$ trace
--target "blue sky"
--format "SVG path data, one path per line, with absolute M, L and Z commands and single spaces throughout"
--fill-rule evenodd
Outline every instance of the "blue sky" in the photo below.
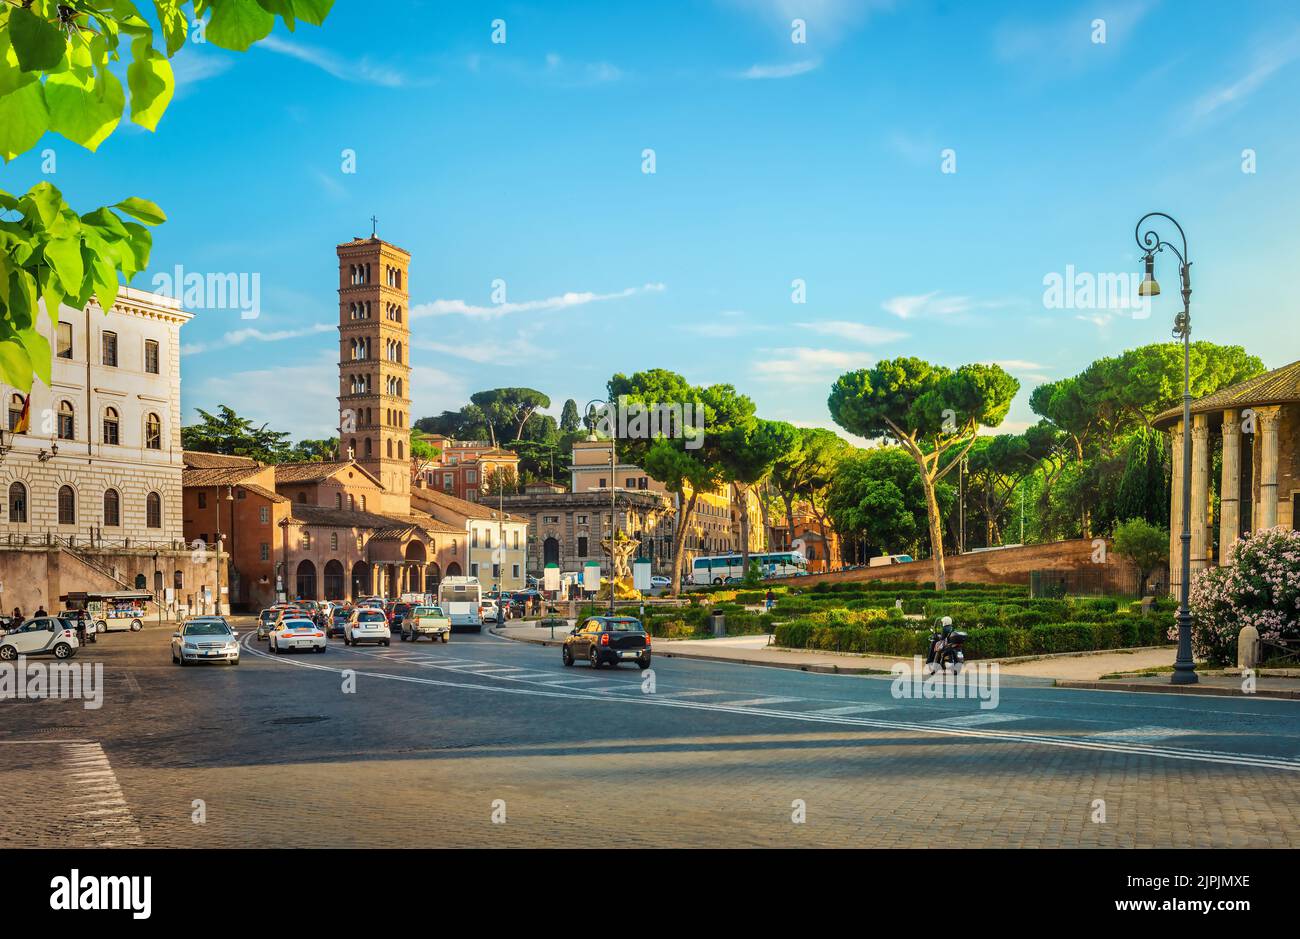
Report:
M 160 202 L 171 218 L 156 234 L 152 269 L 133 283 L 149 289 L 155 271 L 258 273 L 262 314 L 253 322 L 230 310 L 202 310 L 184 331 L 183 402 L 186 412 L 223 403 L 296 436 L 327 436 L 337 421 L 336 243 L 369 232 L 369 215 L 378 215 L 380 235 L 412 252 L 414 417 L 460 406 L 472 391 L 506 384 L 538 387 L 560 403 L 599 396 L 610 373 L 665 366 L 699 382 L 733 382 L 769 417 L 829 426 L 825 395 L 838 373 L 902 354 L 948 364 L 1002 362 L 1023 384 L 1006 427 L 1032 423 L 1027 394 L 1039 382 L 1075 373 L 1096 357 L 1168 337 L 1177 274 L 1168 255 L 1157 270 L 1167 290 L 1146 319 L 1109 309 L 1046 307 L 1043 279 L 1053 273 L 1138 271 L 1133 225 L 1146 210 L 1170 211 L 1188 230 L 1193 261 L 1195 337 L 1243 344 L 1273 367 L 1300 358 L 1293 272 L 1298 254 L 1300 13 L 1292 2 L 961 3 L 932 0 L 725 0 L 656 4 L 609 2 L 384 3 L 339 0 L 325 27 L 282 31 L 244 55 L 196 45 L 177 56 L 179 94 L 154 135 L 124 125 L 93 156 L 54 136 L 0 172 L 0 186 L 20 192 L 41 179 L 39 149 L 53 146 L 59 158 L 53 181 L 80 207 L 140 194 Z M 791 42 L 791 19 L 806 21 L 806 44 Z M 492 304 L 492 282 L 506 282 L 507 305 Z M 506 20 L 506 43 L 491 42 L 496 18 Z M 356 151 L 356 173 L 342 172 L 343 150 Z M 655 150 L 655 174 L 642 173 L 644 149 Z M 792 303 L 794 280 L 806 283 L 806 303 Z

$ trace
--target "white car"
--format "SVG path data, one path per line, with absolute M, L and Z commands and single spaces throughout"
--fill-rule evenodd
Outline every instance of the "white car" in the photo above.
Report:
M 0 641 L 0 660 L 11 661 L 19 657 L 48 654 L 64 660 L 74 654 L 79 646 L 74 625 L 51 616 L 30 619 L 4 634 Z
M 278 654 L 298 649 L 306 649 L 322 653 L 326 651 L 327 641 L 325 632 L 311 620 L 304 617 L 286 617 L 279 621 L 269 635 L 269 651 Z
M 374 642 L 388 647 L 391 643 L 391 633 L 386 615 L 382 609 L 367 607 L 358 607 L 353 613 L 344 628 L 344 645 L 358 645 L 364 642 Z
M 655 589 L 671 587 L 671 580 L 669 577 L 661 575 L 656 575 L 651 577 L 651 586 Z
M 221 617 L 191 619 L 171 636 L 171 655 L 173 664 L 184 666 L 195 662 L 227 662 L 238 666 L 240 650 L 238 636 Z
M 480 602 L 479 611 L 479 615 L 481 623 L 501 623 L 501 618 L 500 609 L 497 600 L 484 599 Z

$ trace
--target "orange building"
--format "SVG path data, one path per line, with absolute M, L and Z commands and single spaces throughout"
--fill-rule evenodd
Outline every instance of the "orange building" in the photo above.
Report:
M 490 441 L 456 440 L 441 434 L 424 435 L 422 441 L 440 450 L 438 458 L 432 461 L 418 461 L 413 456 L 411 470 L 415 486 L 471 502 L 479 502 L 494 472 L 505 469 L 517 479 L 519 458 L 514 452 L 493 445 Z

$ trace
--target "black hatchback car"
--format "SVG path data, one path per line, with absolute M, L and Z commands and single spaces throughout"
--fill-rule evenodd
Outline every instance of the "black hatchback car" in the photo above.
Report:
M 633 661 L 643 670 L 651 665 L 651 640 L 640 621 L 631 617 L 600 616 L 588 618 L 565 639 L 562 649 L 564 666 L 572 666 L 577 659 L 586 659 L 594 669 L 606 663 L 616 667 L 622 661 Z

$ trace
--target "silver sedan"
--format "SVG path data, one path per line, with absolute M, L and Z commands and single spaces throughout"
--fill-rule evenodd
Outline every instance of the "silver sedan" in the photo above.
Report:
M 172 662 L 183 666 L 198 662 L 227 662 L 233 665 L 239 665 L 239 651 L 238 636 L 222 618 L 200 618 L 185 622 L 180 629 L 172 634 L 171 643 Z

